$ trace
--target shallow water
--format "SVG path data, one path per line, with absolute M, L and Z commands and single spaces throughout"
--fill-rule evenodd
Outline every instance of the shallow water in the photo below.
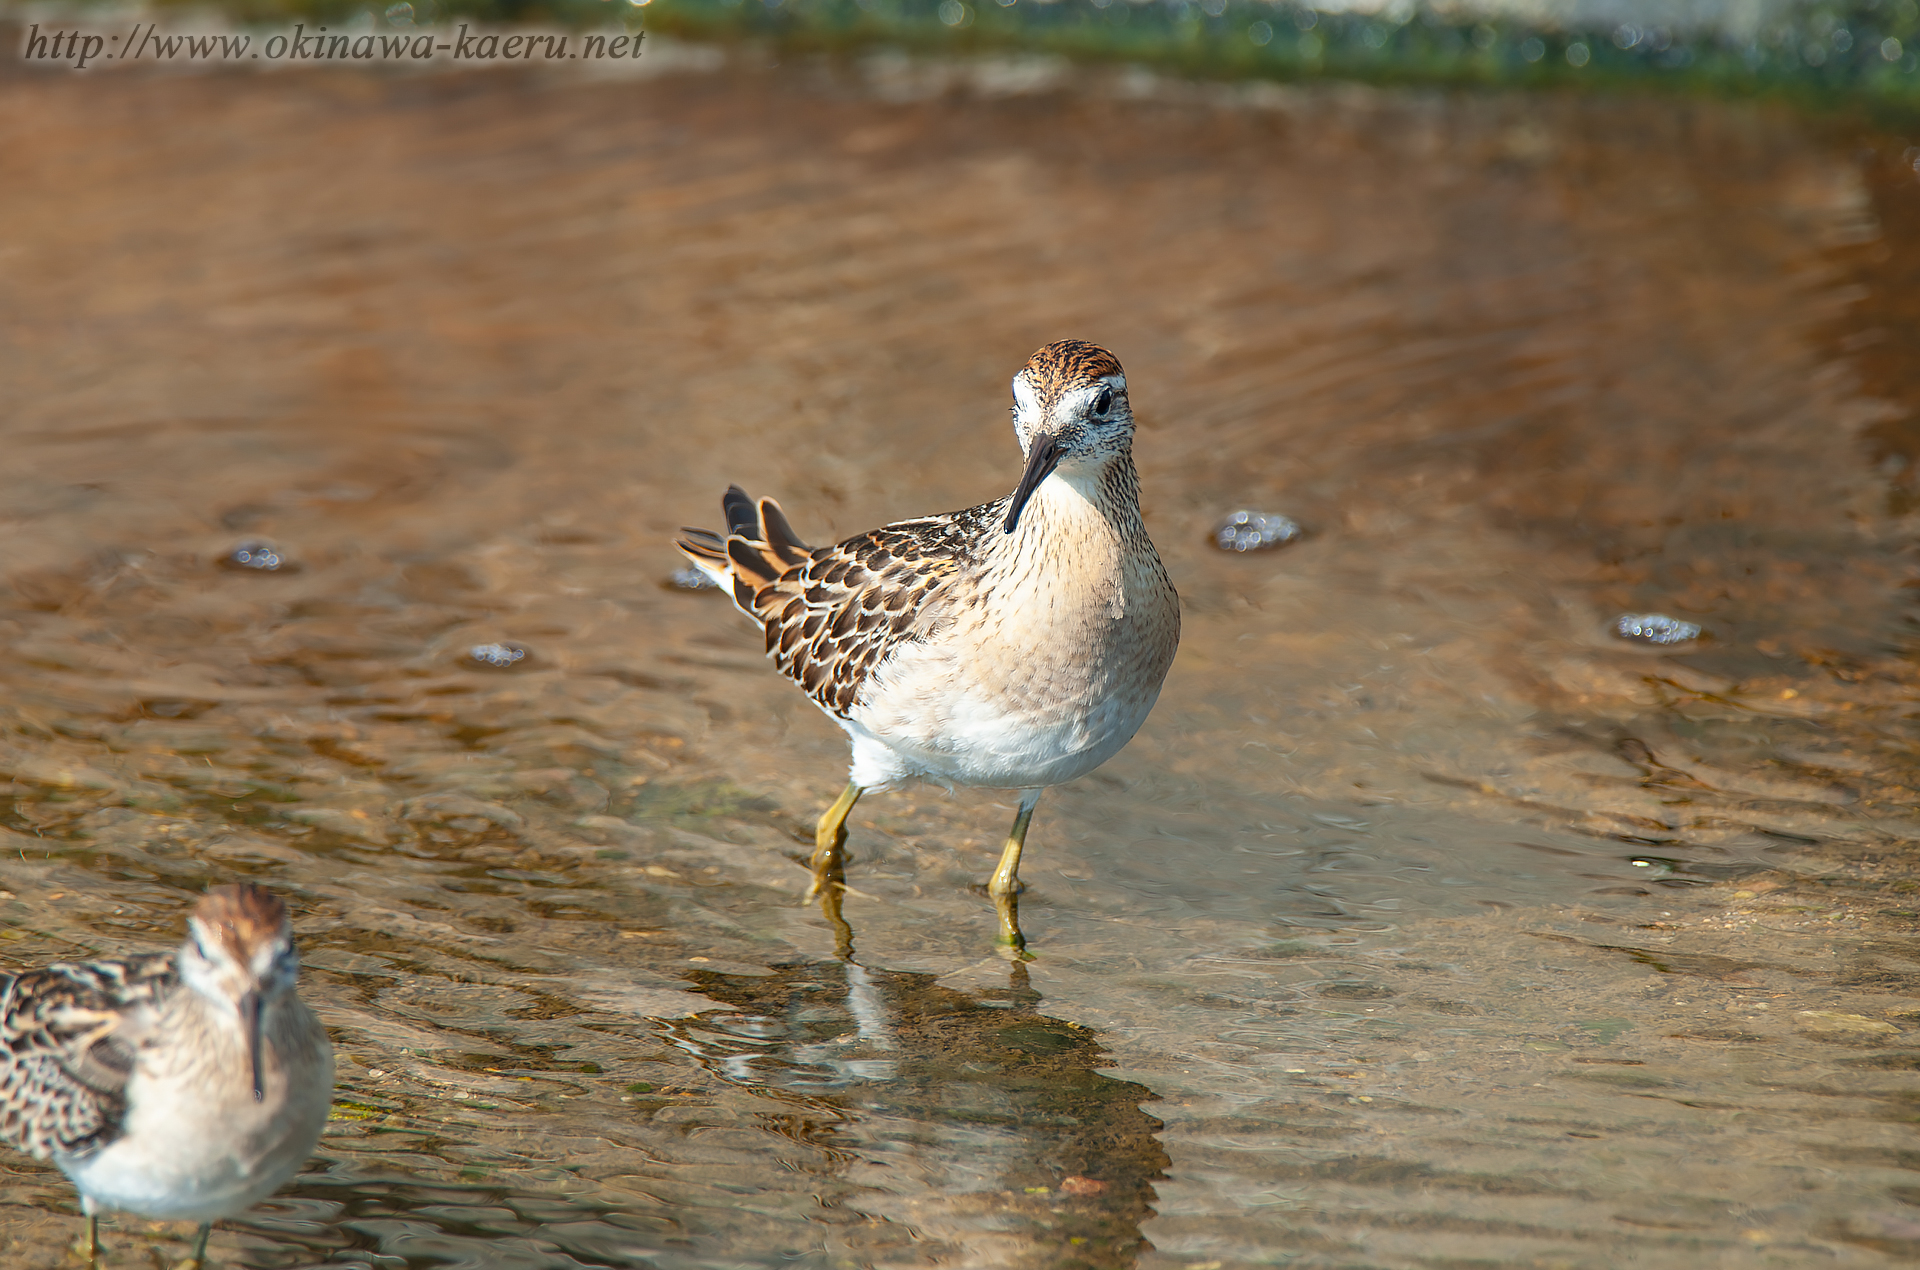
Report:
M 1822 131 L 1778 113 L 1660 101 L 1188 88 L 1127 73 L 1024 80 L 996 64 L 760 64 L 611 83 L 510 77 L 0 78 L 0 450 L 4 965 L 170 945 L 204 885 L 251 876 L 290 896 L 314 1002 L 341 1053 L 337 1115 L 309 1174 L 214 1239 L 222 1262 L 255 1267 L 1235 1266 L 1882 1266 L 1920 1254 L 1920 930 L 1912 567 L 1920 198 L 1901 140 Z M 1003 793 L 921 790 L 861 802 L 842 932 L 799 902 L 810 822 L 845 777 L 839 732 L 762 662 L 757 637 L 718 595 L 669 588 L 678 525 L 714 523 L 728 481 L 777 497 L 816 540 L 1003 494 L 1018 474 L 1004 384 L 1034 346 L 1070 334 L 1110 344 L 1129 368 L 1149 522 L 1186 604 L 1184 646 L 1155 715 L 1122 756 L 1040 804 L 1020 911 L 1037 960 L 1003 961 L 982 883 L 1013 809 Z M 57 1266 L 81 1221 L 59 1176 L 11 1157 L 0 1198 L 6 1264 Z M 1235 507 L 1293 515 L 1308 534 L 1275 552 L 1221 553 L 1212 530 Z M 185 1229 L 122 1219 L 111 1265 L 184 1255 Z M 1704 641 L 1662 649 L 1609 634 L 1621 612 L 1700 622 Z M 265 542 L 280 569 L 220 567 L 239 545 Z

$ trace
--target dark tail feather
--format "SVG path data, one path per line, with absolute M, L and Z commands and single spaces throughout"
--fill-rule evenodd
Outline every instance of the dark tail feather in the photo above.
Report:
M 757 594 L 789 569 L 810 559 L 811 549 L 798 539 L 776 502 L 768 498 L 757 505 L 739 486 L 730 486 L 722 500 L 729 528 L 726 536 L 689 527 L 683 528 L 684 538 L 676 542 L 683 552 L 724 579 L 729 575 L 736 602 L 750 614 L 755 614 L 754 604 Z
M 777 557 L 772 558 L 755 543 L 736 535 L 729 538 L 726 552 L 733 564 L 735 580 L 751 582 L 757 589 L 776 580 L 784 570 Z
M 725 543 L 721 537 L 711 532 L 691 527 L 682 527 L 682 533 L 687 536 L 674 544 L 690 556 L 701 558 L 717 564 L 724 562 L 727 558 Z
M 778 504 L 770 497 L 759 502 L 759 514 L 767 546 L 790 567 L 804 562 L 810 557 L 811 549 L 797 537 Z
M 737 484 L 729 487 L 722 500 L 728 525 L 728 532 L 757 540 L 759 536 L 759 522 L 752 499 Z

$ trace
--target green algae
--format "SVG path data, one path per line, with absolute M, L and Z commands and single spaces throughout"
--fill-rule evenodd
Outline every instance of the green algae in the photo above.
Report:
M 785 50 L 847 54 L 887 46 L 924 54 L 1039 54 L 1092 62 L 1122 62 L 1198 78 L 1300 81 L 1343 79 L 1379 84 L 1544 89 L 1646 89 L 1782 98 L 1820 109 L 1858 105 L 1903 115 L 1920 106 L 1920 0 L 1854 0 L 1786 9 L 1762 20 L 1713 26 L 1680 22 L 1564 22 L 1392 3 L 1372 12 L 1322 12 L 1308 5 L 1255 0 L 805 0 L 521 0 L 428 0 L 377 7 L 348 0 L 229 0 L 219 9 L 242 24 L 358 19 L 396 30 L 461 22 L 588 27 L 614 22 L 653 33 L 700 40 L 769 42 Z

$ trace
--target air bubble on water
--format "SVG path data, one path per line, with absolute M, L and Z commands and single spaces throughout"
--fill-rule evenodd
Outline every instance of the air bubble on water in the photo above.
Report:
M 288 563 L 280 552 L 270 544 L 256 541 L 239 544 L 223 557 L 220 563 L 225 567 L 241 570 L 263 572 L 275 572 L 287 567 Z
M 520 645 L 502 642 L 475 645 L 467 650 L 466 659 L 477 667 L 500 670 L 511 669 L 529 657 L 529 650 Z
M 1701 625 L 1660 614 L 1623 614 L 1616 619 L 1613 625 L 1614 633 L 1622 638 L 1643 642 L 1664 645 L 1690 641 L 1698 638 L 1702 631 Z
M 1222 550 L 1240 552 L 1270 549 L 1285 545 L 1299 538 L 1304 532 L 1303 527 L 1291 518 L 1277 513 L 1266 513 L 1247 510 L 1236 510 L 1228 515 L 1214 530 L 1214 543 Z
M 687 565 L 670 574 L 664 584 L 671 589 L 694 591 L 717 589 L 719 584 L 706 572 L 692 565 Z

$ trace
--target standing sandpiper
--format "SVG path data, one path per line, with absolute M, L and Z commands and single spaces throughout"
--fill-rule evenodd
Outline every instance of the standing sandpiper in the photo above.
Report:
M 297 962 L 286 908 L 279 898 L 254 885 L 218 886 L 204 896 L 189 921 L 189 936 L 176 953 L 56 965 L 0 979 L 0 1140 L 58 1166 L 78 1188 L 88 1220 L 88 1256 L 98 1259 L 98 1212 L 117 1209 L 156 1219 L 201 1222 L 191 1266 L 202 1265 L 211 1222 L 241 1212 L 282 1186 L 311 1156 L 329 1112 L 333 1081 L 333 1056 L 324 1028 L 296 994 Z
M 1028 825 L 1042 789 L 1088 773 L 1123 747 L 1147 718 L 1176 652 L 1180 624 L 1178 599 L 1143 524 L 1131 451 L 1134 428 L 1123 368 L 1109 351 L 1085 342 L 1063 341 L 1043 347 L 1013 379 L 1013 423 L 1027 463 L 1011 495 L 964 511 L 896 523 L 817 550 L 799 541 L 777 503 L 730 488 L 724 499 L 728 536 L 689 529 L 681 549 L 765 629 L 767 652 L 852 738 L 851 782 L 818 822 L 810 897 L 839 882 L 847 816 L 862 793 L 914 779 L 1021 790 L 1018 812 L 989 888 L 999 913 L 1002 940 L 1017 950 L 1025 945 L 1017 923 L 1018 866 Z

